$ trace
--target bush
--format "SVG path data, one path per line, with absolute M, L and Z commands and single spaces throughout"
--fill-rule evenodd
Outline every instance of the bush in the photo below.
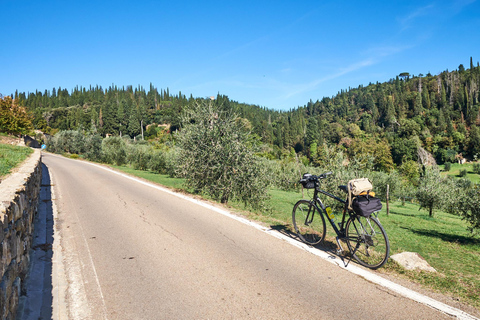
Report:
M 288 158 L 281 161 L 269 160 L 265 159 L 266 167 L 271 177 L 270 183 L 276 187 L 286 191 L 295 189 L 299 187 L 299 181 L 304 173 L 308 172 L 314 174 L 311 169 L 300 163 L 293 161 L 288 161 Z
M 165 163 L 165 173 L 169 175 L 171 177 L 179 177 L 181 176 L 179 160 L 180 156 L 180 149 L 178 147 L 170 148 L 170 149 L 164 153 Z
M 149 166 L 149 163 L 151 159 L 151 147 L 147 145 L 135 144 L 127 146 L 128 154 L 127 158 L 127 162 L 132 165 L 134 169 L 141 170 L 147 170 Z
M 480 174 L 480 163 L 474 163 L 473 166 L 473 172 L 477 174 Z
M 444 171 L 448 172 L 452 169 L 451 168 L 452 163 L 448 162 L 445 162 L 444 167 Z
M 461 171 L 460 169 L 459 176 L 462 177 L 466 177 L 467 175 L 467 171 L 466 169 L 462 169 Z
M 78 131 L 71 130 L 67 130 L 58 132 L 55 136 L 48 141 L 47 146 L 48 150 L 57 153 L 61 153 L 80 154 L 84 153 L 85 149 L 85 137 L 81 131 L 77 130 Z
M 404 196 L 402 186 L 401 180 L 398 173 L 395 171 L 389 173 L 381 172 L 370 172 L 368 175 L 373 185 L 376 196 L 380 198 L 382 201 L 386 201 L 387 184 L 389 188 L 389 195 L 390 199 L 395 199 L 399 197 Z
M 166 173 L 166 167 L 167 167 L 165 154 L 163 151 L 159 150 L 153 150 L 151 154 L 148 166 L 151 171 L 158 173 Z
M 97 134 L 94 134 L 87 136 L 85 142 L 85 155 L 87 159 L 94 161 L 100 161 L 102 156 L 102 140 L 103 140 L 101 136 Z
M 267 188 L 269 179 L 262 159 L 254 155 L 254 150 L 248 147 L 249 133 L 235 114 L 222 111 L 220 107 L 204 102 L 195 107 L 190 113 L 184 115 L 184 126 L 179 136 L 180 151 L 178 164 L 181 175 L 186 178 L 186 185 L 197 191 L 206 193 L 214 199 L 227 203 L 231 198 L 242 201 L 247 205 L 255 208 L 262 207 L 267 197 Z
M 126 147 L 126 143 L 122 138 L 118 137 L 109 137 L 102 140 L 102 160 L 106 163 L 119 165 L 125 165 L 127 156 Z
M 480 190 L 478 185 L 473 185 L 469 179 L 456 179 L 455 183 L 455 187 L 452 191 L 452 196 L 448 198 L 449 200 L 446 207 L 445 206 L 446 211 L 452 214 L 458 214 L 469 223 L 468 229 L 473 233 L 478 233 L 480 229 Z

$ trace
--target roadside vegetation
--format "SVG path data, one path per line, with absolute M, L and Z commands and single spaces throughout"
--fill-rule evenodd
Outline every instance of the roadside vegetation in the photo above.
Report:
M 336 195 L 338 186 L 354 178 L 367 177 L 373 182 L 377 196 L 384 201 L 389 197 L 391 211 L 380 216 L 392 244 L 392 254 L 404 251 L 418 251 L 439 273 L 405 272 L 391 261 L 380 271 L 401 275 L 439 291 L 450 294 L 479 308 L 480 284 L 479 276 L 480 188 L 480 163 L 476 160 L 480 153 L 480 65 L 470 60 L 470 69 L 460 65 L 458 70 L 415 76 L 403 73 L 387 82 L 342 90 L 334 97 L 308 102 L 305 106 L 283 112 L 235 102 L 219 94 L 214 98 L 188 98 L 181 93 L 173 95 L 152 85 L 147 93 L 142 87 L 76 88 L 71 92 L 63 89 L 26 94 L 16 92 L 14 97 L 3 98 L 2 107 L 10 119 L 0 121 L 0 131 L 21 135 L 33 127 L 51 135 L 46 140 L 48 151 L 107 164 L 158 183 L 179 189 L 230 206 L 242 214 L 265 223 L 290 235 L 291 209 L 302 194 L 298 181 L 303 173 L 317 174 L 329 171 L 335 173 L 323 182 L 324 189 Z M 327 251 L 336 247 L 333 239 L 327 237 Z M 19 119 L 11 109 L 22 110 L 23 116 Z M 460 166 L 455 163 L 466 159 L 470 162 Z M 327 203 L 336 211 L 338 203 Z
M 33 151 L 31 148 L 26 147 L 14 146 L 6 144 L 0 143 L 0 180 L 5 176 L 12 172 L 12 170 L 26 159 Z

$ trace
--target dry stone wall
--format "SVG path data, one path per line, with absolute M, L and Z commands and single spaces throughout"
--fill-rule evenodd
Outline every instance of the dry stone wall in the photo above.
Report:
M 0 319 L 15 319 L 16 312 L 23 283 L 27 274 L 29 266 L 29 253 L 33 239 L 34 220 L 37 213 L 39 195 L 41 184 L 41 152 L 37 148 L 33 154 L 21 165 L 17 172 L 13 173 L 0 183 L 0 289 Z

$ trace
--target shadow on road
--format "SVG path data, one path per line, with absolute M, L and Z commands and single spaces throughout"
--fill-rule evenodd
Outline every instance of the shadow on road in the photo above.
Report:
M 30 265 L 29 272 L 22 286 L 22 288 L 17 315 L 17 319 L 27 320 L 34 319 L 52 319 L 52 304 L 53 300 L 52 291 L 52 262 L 53 250 L 52 246 L 54 237 L 53 229 L 54 223 L 52 202 L 51 181 L 48 168 L 42 163 L 42 176 L 40 192 L 40 197 L 38 205 L 38 211 L 34 221 L 34 232 L 32 246 L 30 253 Z
M 336 254 L 338 247 L 335 241 L 331 241 L 326 238 L 323 242 L 312 246 L 317 249 L 329 253 L 333 257 L 337 257 L 342 260 L 345 265 L 346 261 L 343 259 L 350 257 L 350 254 L 347 249 L 344 254 L 344 256 Z M 281 224 L 276 225 L 271 225 L 270 228 L 288 237 L 296 240 L 302 242 L 296 233 L 291 230 L 289 226 Z

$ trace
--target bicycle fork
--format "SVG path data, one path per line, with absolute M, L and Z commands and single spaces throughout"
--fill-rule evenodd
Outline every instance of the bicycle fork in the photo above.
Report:
M 309 226 L 312 222 L 314 217 L 314 206 L 312 205 L 310 205 L 308 211 L 308 212 L 305 219 L 305 226 Z

